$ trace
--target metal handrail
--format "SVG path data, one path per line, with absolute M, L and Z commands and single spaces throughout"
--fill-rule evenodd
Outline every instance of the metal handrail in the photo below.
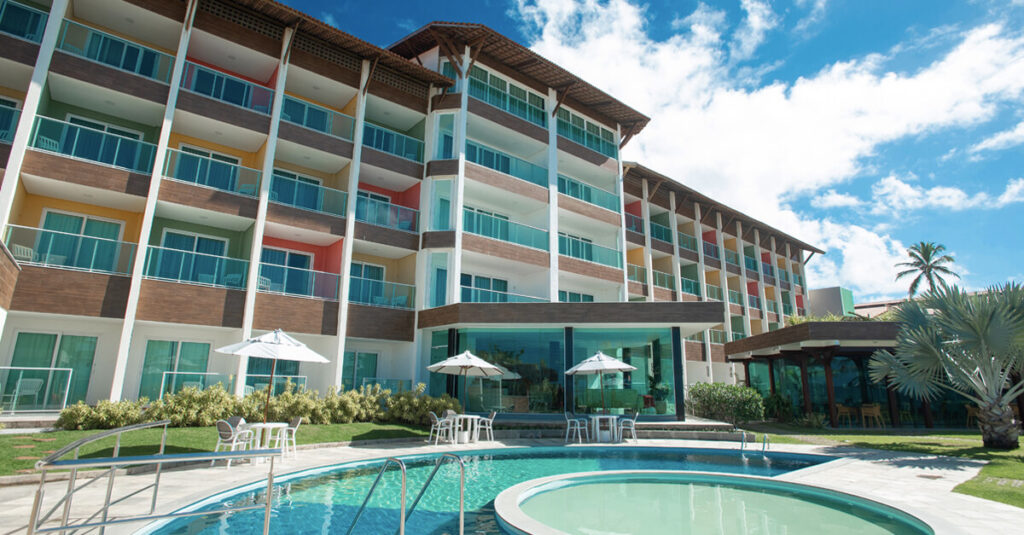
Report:
M 385 460 L 374 482 L 371 486 L 361 506 L 354 517 L 345 535 L 350 535 L 359 519 L 363 513 L 373 493 L 379 484 L 385 472 L 391 464 L 395 464 L 400 468 L 402 477 L 400 518 L 399 533 L 404 535 L 405 529 L 406 512 L 405 508 L 406 496 L 407 471 L 405 463 L 400 459 L 394 457 L 390 457 Z
M 741 446 L 740 448 L 741 452 L 744 451 L 746 444 L 746 433 L 745 431 L 741 431 Z
M 465 466 L 463 461 L 460 456 L 452 453 L 444 453 L 436 462 L 433 470 L 410 507 L 408 514 L 403 514 L 403 520 L 411 516 L 423 495 L 446 458 L 454 459 L 459 464 L 460 470 L 460 491 L 459 514 L 459 535 L 464 535 L 464 508 L 465 486 Z M 404 492 L 403 494 L 403 508 L 404 506 Z
M 762 447 L 762 455 L 764 456 L 770 444 L 770 440 L 767 433 L 766 432 L 763 436 Z

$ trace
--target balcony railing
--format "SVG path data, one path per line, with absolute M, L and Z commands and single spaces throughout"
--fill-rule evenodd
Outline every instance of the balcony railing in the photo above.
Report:
M 245 289 L 248 264 L 247 260 L 160 247 L 151 246 L 147 249 L 145 271 L 146 278 L 172 281 L 193 283 L 226 288 Z
M 416 162 L 423 162 L 424 143 L 420 140 L 380 126 L 364 122 L 364 136 L 363 141 L 364 145 L 372 148 Z
M 732 335 L 732 341 L 736 341 L 741 340 L 747 337 L 746 333 L 740 332 L 733 332 Z
M 548 172 L 546 168 L 538 166 L 521 159 L 471 141 L 467 139 L 466 146 L 466 160 L 546 188 L 548 187 Z
M 69 368 L 37 367 L 17 367 L 1 366 L 0 371 L 0 411 L 9 413 L 47 411 L 61 411 L 66 407 L 72 388 L 72 378 L 73 370 Z
M 588 242 L 572 237 L 561 235 L 559 238 L 559 254 L 616 268 L 622 268 L 622 256 L 620 251 Z
M 399 393 L 411 390 L 412 388 L 412 380 L 391 379 L 372 377 L 363 377 L 361 386 L 371 386 L 377 384 L 383 389 L 389 390 L 393 393 Z
M 783 303 L 782 308 L 784 314 L 787 315 L 792 315 L 793 313 L 793 308 L 792 304 L 788 303 Z
M 313 183 L 294 179 L 276 174 L 273 174 L 271 181 L 270 201 L 277 203 L 345 218 L 346 210 L 347 193 Z
M 766 307 L 768 311 L 778 314 L 779 310 L 777 301 L 772 300 L 766 300 Z
M 723 301 L 723 293 L 720 287 L 710 284 L 705 284 L 706 294 L 706 298 L 717 301 Z
M 418 224 L 419 212 L 415 209 L 367 197 L 358 196 L 356 200 L 356 220 L 384 227 L 410 232 L 418 232 Z
M 698 281 L 697 281 L 683 277 L 681 279 L 681 284 L 680 288 L 682 292 L 692 295 L 698 296 L 700 295 L 699 290 L 700 285 Z
M 168 149 L 164 172 L 164 176 L 178 180 L 192 183 L 232 193 L 254 197 L 258 196 L 261 171 L 226 162 L 221 160 L 184 151 L 173 149 Z
M 743 301 L 742 296 L 739 292 L 732 290 L 728 290 L 728 297 L 729 303 L 741 306 L 743 306 Z
M 674 278 L 672 274 L 661 272 L 654 269 L 653 274 L 654 284 L 655 286 L 675 291 Z
M 797 273 L 793 273 L 793 282 L 798 285 L 803 286 L 805 286 L 804 281 L 804 277 L 801 275 Z
M 121 167 L 137 172 L 147 174 L 151 172 L 156 149 L 155 145 L 138 140 L 41 116 L 36 119 L 30 144 L 34 148 L 105 164 Z
M 686 337 L 685 338 L 686 341 L 701 342 L 703 342 L 704 338 L 703 332 L 698 332 L 693 334 Z
M 752 295 L 748 294 L 747 296 L 748 306 L 752 308 L 759 309 L 761 308 L 761 301 L 759 296 Z
M 562 175 L 558 175 L 558 192 L 583 201 L 615 212 L 619 212 L 619 200 L 618 196 L 612 193 L 596 187 Z
M 644 234 L 644 228 L 643 221 L 642 217 L 632 214 L 626 212 L 625 219 L 626 229 L 635 233 Z
M 160 399 L 169 394 L 174 394 L 186 388 L 196 388 L 199 390 L 204 390 L 219 384 L 228 392 L 233 392 L 234 379 L 233 375 L 207 372 L 171 372 L 169 371 L 162 374 L 160 390 Z
M 41 40 L 48 14 L 44 11 L 10 0 L 0 0 L 0 31 L 21 38 L 37 43 Z
M 739 256 L 736 252 L 726 249 L 724 253 L 726 263 L 731 265 L 740 266 L 739 261 Z
M 0 106 L 0 143 L 12 143 L 20 116 L 20 110 L 4 106 Z
M 469 95 L 539 126 L 547 128 L 546 117 L 544 110 L 530 104 L 525 100 L 512 95 L 508 92 L 488 84 L 471 76 L 469 80 Z
M 389 308 L 413 309 L 415 305 L 415 287 L 411 285 L 356 277 L 350 277 L 349 302 Z
M 725 331 L 719 330 L 709 330 L 709 339 L 710 343 L 715 344 L 725 344 L 727 339 Z
M 652 221 L 649 225 L 652 239 L 654 239 L 671 244 L 671 230 L 667 227 Z
M 790 282 L 790 275 L 788 271 L 781 269 L 778 270 L 778 275 L 779 279 L 786 282 Z
M 175 58 L 167 54 L 139 44 L 131 42 L 70 20 L 64 20 L 57 46 L 60 50 L 100 63 L 164 83 L 169 83 Z
M 338 299 L 338 292 L 340 276 L 337 274 L 285 266 L 277 264 L 261 263 L 257 288 L 260 292 L 277 293 L 294 296 L 309 297 L 333 301 Z
M 524 246 L 547 251 L 549 247 L 548 240 L 548 231 L 527 225 L 514 222 L 487 214 L 464 208 L 464 232 L 479 235 Z
M 761 265 L 762 269 L 762 273 L 770 277 L 774 277 L 774 271 L 775 273 L 774 267 L 770 264 L 762 261 Z
M 281 119 L 334 137 L 351 141 L 353 137 L 355 119 L 349 116 L 291 96 L 284 96 L 283 101 Z
M 684 233 L 678 231 L 677 236 L 680 248 L 689 250 L 695 252 L 697 251 L 697 241 L 694 237 Z
M 610 158 L 617 158 L 617 147 L 615 143 L 604 139 L 599 135 L 592 133 L 561 118 L 557 119 L 557 134 L 591 149 Z
M 536 303 L 547 302 L 547 299 L 531 296 L 499 291 L 462 286 L 461 289 L 461 298 L 462 302 L 473 303 Z
M 646 267 L 632 264 L 627 264 L 627 274 L 628 280 L 644 284 L 646 283 Z
M 703 248 L 705 256 L 707 256 L 716 259 L 720 259 L 719 253 L 719 249 L 717 245 L 707 241 L 703 241 Z
M 247 374 L 245 380 L 244 394 L 248 394 L 266 392 L 269 384 L 273 381 L 272 393 L 276 396 L 282 394 L 287 388 L 289 384 L 296 390 L 305 390 L 307 382 L 307 377 L 302 375 L 282 375 L 276 374 L 272 377 L 265 374 Z
M 749 270 L 754 272 L 758 271 L 758 261 L 754 258 L 748 256 L 744 256 L 744 262 L 745 268 Z
M 5 242 L 12 254 L 19 262 L 95 272 L 117 274 L 130 274 L 137 244 L 89 236 L 21 226 L 8 225 Z
M 218 100 L 254 111 L 263 114 L 270 115 L 274 94 L 272 90 L 224 73 L 190 62 L 186 62 L 181 82 L 181 88 Z

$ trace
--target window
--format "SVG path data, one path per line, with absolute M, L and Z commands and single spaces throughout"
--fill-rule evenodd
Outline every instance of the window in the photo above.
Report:
M 462 288 L 461 300 L 464 302 L 508 302 L 509 297 L 508 292 L 508 284 L 507 280 L 462 273 L 460 281 Z
M 194 147 L 181 145 L 173 175 L 175 179 L 191 182 L 229 191 L 235 191 L 240 160 L 234 157 Z
M 547 116 L 544 111 L 545 107 L 545 98 L 516 84 L 494 74 L 478 65 L 474 65 L 470 70 L 468 77 L 468 94 L 473 97 L 542 127 L 547 127 Z M 456 75 L 451 63 L 444 61 L 441 68 L 443 74 L 454 79 Z
M 585 238 L 565 233 L 559 232 L 560 249 L 560 253 L 571 257 L 589 260 L 593 260 L 593 245 L 592 240 Z
M 304 387 L 304 378 L 299 380 L 299 362 L 295 361 L 279 360 L 270 359 L 251 357 L 248 360 L 245 386 L 250 387 L 255 391 L 266 391 L 270 380 L 271 371 L 274 371 L 274 386 L 272 391 L 274 395 L 278 395 L 284 391 L 285 386 L 290 382 L 298 388 L 300 381 Z
M 559 302 L 594 302 L 594 296 L 592 295 L 568 291 L 559 290 Z
M 40 233 L 36 246 L 40 259 L 43 263 L 99 271 L 113 272 L 117 265 L 122 227 L 122 222 L 97 218 L 90 216 L 59 212 L 45 209 L 40 227 L 50 232 Z
M 312 210 L 322 210 L 321 180 L 276 168 L 273 171 L 271 186 L 271 200 L 284 204 Z
M 161 398 L 163 393 L 171 392 L 174 385 L 189 382 L 201 382 L 201 377 L 206 374 L 210 343 L 149 340 L 147 344 L 140 383 L 139 396 L 152 400 Z
M 350 267 L 350 285 L 349 300 L 360 303 L 385 305 L 389 302 L 384 293 L 384 286 L 385 268 L 381 266 L 353 261 Z
M 508 216 L 468 206 L 465 206 L 464 213 L 464 231 L 508 241 L 510 228 Z
M 258 281 L 258 289 L 267 291 L 280 292 L 301 295 L 309 295 L 312 288 L 312 275 L 313 255 L 306 253 L 273 248 L 264 247 L 261 252 L 260 277 Z
M 377 353 L 346 351 L 344 354 L 342 376 L 342 380 L 343 390 L 347 390 L 362 387 L 366 379 L 376 379 L 378 355 Z
M 389 226 L 392 206 L 390 197 L 383 194 L 361 190 L 357 190 L 356 219 L 377 225 L 384 226 Z
M 2 408 L 6 410 L 60 410 L 66 397 L 69 404 L 86 400 L 97 341 L 97 337 L 62 334 L 18 332 L 10 364 L 11 368 L 71 368 L 70 382 L 67 371 L 49 370 L 4 370 Z
M 189 233 L 177 230 L 165 230 L 161 240 L 163 249 L 160 253 L 156 277 L 212 284 L 218 282 L 222 262 L 227 251 L 228 243 L 227 239 Z
M 557 113 L 557 124 L 558 134 L 609 157 L 616 158 L 618 152 L 615 143 L 615 134 L 611 131 L 587 120 L 562 106 Z
M 133 169 L 137 167 L 141 157 L 142 146 L 139 142 L 143 138 L 140 132 L 68 114 L 66 118 L 67 122 L 76 127 L 66 128 L 61 140 L 59 152 L 77 157 Z

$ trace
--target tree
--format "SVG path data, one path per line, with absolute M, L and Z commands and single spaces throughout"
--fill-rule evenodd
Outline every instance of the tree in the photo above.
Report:
M 978 422 L 985 447 L 1014 450 L 1018 445 L 1018 430 L 1010 404 L 1024 391 L 1021 372 L 1024 367 L 1024 287 L 1017 283 L 1009 283 L 1002 287 L 993 287 L 987 292 L 971 295 L 956 287 L 943 287 L 930 292 L 919 300 L 903 302 L 895 311 L 896 320 L 903 323 L 894 350 L 878 350 L 869 363 L 871 380 L 881 383 L 886 381 L 900 392 L 924 400 L 935 399 L 942 390 L 955 391 L 978 406 Z
M 943 287 L 947 284 L 943 277 L 948 275 L 959 279 L 959 275 L 946 266 L 955 262 L 953 257 L 944 253 L 946 249 L 943 245 L 932 242 L 923 242 L 923 241 L 911 246 L 907 251 L 910 261 L 897 264 L 895 266 L 909 268 L 897 274 L 896 281 L 908 276 L 917 275 L 912 281 L 908 291 L 909 297 L 914 297 L 922 281 L 927 281 L 929 291 L 935 292 L 937 280 Z

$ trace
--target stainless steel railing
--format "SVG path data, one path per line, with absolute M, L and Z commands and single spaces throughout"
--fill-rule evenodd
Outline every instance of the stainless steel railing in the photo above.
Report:
M 351 534 L 359 519 L 362 515 L 371 497 L 382 479 L 383 475 L 391 464 L 397 465 L 401 471 L 402 482 L 401 489 L 401 501 L 399 533 L 404 535 L 406 514 L 405 506 L 407 489 L 407 471 L 405 463 L 400 459 L 394 457 L 390 457 L 385 460 L 374 482 L 371 486 L 361 506 L 354 517 L 345 535 Z
M 403 516 L 403 523 L 405 518 L 411 516 L 420 500 L 426 491 L 440 467 L 444 463 L 445 459 L 452 459 L 459 464 L 460 472 L 460 489 L 459 512 L 459 534 L 464 535 L 464 509 L 465 487 L 465 465 L 462 459 L 457 455 L 450 453 L 444 453 L 436 462 L 433 470 L 413 502 L 409 510 L 408 514 Z M 404 508 L 404 494 L 403 496 L 403 510 Z M 404 534 L 404 531 L 399 532 Z

